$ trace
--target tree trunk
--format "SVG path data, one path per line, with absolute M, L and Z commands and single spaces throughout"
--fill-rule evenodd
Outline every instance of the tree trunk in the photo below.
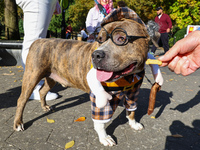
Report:
M 18 23 L 17 6 L 15 0 L 4 0 L 5 8 L 4 7 L 5 23 L 5 37 L 9 40 L 18 40 L 20 39 L 19 32 Z

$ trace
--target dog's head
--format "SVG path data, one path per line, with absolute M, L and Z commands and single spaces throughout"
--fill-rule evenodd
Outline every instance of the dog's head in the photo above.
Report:
M 121 7 L 123 8 L 117 9 L 107 16 L 104 19 L 101 24 L 101 28 L 98 35 L 96 39 L 100 44 L 98 48 L 92 53 L 92 62 L 95 69 L 97 69 L 97 76 L 101 76 L 102 81 L 114 81 L 122 77 L 135 73 L 139 73 L 144 69 L 144 65 L 147 58 L 148 49 L 149 45 L 150 37 L 146 26 L 134 11 L 126 7 Z

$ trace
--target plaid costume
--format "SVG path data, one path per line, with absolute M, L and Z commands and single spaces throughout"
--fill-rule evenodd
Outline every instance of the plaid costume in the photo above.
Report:
M 109 86 L 107 89 L 104 85 L 104 88 L 108 93 L 112 95 L 113 98 L 107 104 L 104 108 L 100 108 L 102 109 L 96 107 L 95 98 L 95 96 L 91 91 L 90 96 L 91 103 L 92 117 L 93 121 L 98 121 L 102 123 L 105 123 L 109 121 L 113 115 L 116 109 L 119 104 L 120 100 L 123 100 L 125 108 L 130 111 L 133 111 L 137 109 L 136 102 L 138 98 L 139 90 L 140 87 L 142 83 L 145 72 L 143 71 L 137 74 L 133 75 L 132 76 L 132 82 L 134 82 L 133 76 L 139 76 L 138 82 L 134 83 L 133 88 L 130 89 L 126 91 L 119 89 L 121 90 L 115 91 L 109 91 Z M 130 19 L 136 21 L 141 24 L 145 26 L 144 22 L 140 19 L 140 18 L 134 11 L 127 7 L 122 7 L 113 11 L 105 17 L 101 23 L 101 26 L 103 26 L 108 23 L 122 20 L 123 18 L 128 19 Z
M 134 88 L 127 91 L 121 91 L 123 90 L 117 91 L 106 91 L 113 96 L 112 100 L 109 100 L 109 101 L 105 107 L 100 109 L 96 107 L 95 98 L 95 96 L 91 91 L 90 96 L 91 103 L 92 117 L 93 121 L 100 121 L 101 123 L 105 123 L 109 121 L 112 117 L 115 111 L 121 100 L 123 100 L 125 108 L 129 111 L 133 111 L 137 109 L 137 106 L 136 102 L 138 98 L 139 90 L 140 87 L 142 83 L 145 72 L 143 70 L 141 73 L 137 74 L 136 75 L 138 78 L 137 82 L 135 83 Z M 134 75 L 132 75 L 132 76 L 136 76 Z M 133 80 L 132 82 L 134 82 Z

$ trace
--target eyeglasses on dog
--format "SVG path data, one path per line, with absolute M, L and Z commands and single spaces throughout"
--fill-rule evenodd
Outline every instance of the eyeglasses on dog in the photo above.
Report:
M 111 38 L 112 42 L 117 45 L 120 46 L 126 45 L 129 41 L 134 41 L 140 38 L 146 38 L 146 36 L 129 36 L 126 31 L 122 28 L 118 27 L 114 29 L 111 33 L 111 34 L 108 33 L 104 27 L 100 27 L 96 29 L 94 33 L 95 40 L 101 44 L 106 41 L 110 38 Z

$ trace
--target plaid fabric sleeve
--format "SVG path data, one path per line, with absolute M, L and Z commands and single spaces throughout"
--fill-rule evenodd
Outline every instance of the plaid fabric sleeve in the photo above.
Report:
M 109 101 L 105 107 L 100 109 L 101 108 L 96 107 L 95 99 L 96 101 L 96 99 L 94 94 L 92 93 L 90 93 L 91 107 L 92 115 L 92 119 L 95 120 L 110 120 L 112 117 L 120 101 L 120 99 L 118 97 L 114 96 L 113 95 L 113 99 Z

